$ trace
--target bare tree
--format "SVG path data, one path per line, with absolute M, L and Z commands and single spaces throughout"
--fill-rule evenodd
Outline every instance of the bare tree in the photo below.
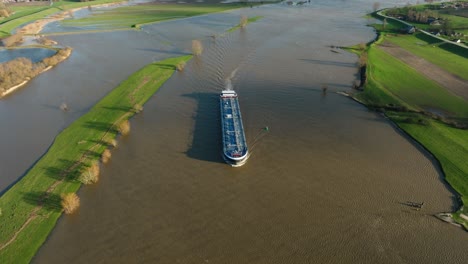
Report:
M 358 63 L 360 67 L 366 66 L 367 65 L 368 55 L 366 52 L 362 52 L 364 53 L 360 53 L 362 54 L 360 55 Z
M 192 51 L 195 56 L 197 56 L 201 55 L 203 51 L 203 47 L 201 41 L 199 40 L 192 40 Z
M 62 194 L 61 197 L 61 205 L 63 209 L 66 214 L 70 214 L 77 210 L 80 204 L 80 200 L 78 196 L 74 193 L 69 193 L 65 194 Z
M 364 51 L 366 48 L 366 44 L 364 43 L 360 43 L 358 44 L 358 48 L 360 51 Z
M 97 183 L 99 180 L 100 168 L 98 163 L 96 162 L 94 162 L 91 166 L 84 171 L 82 173 L 78 178 L 78 180 L 82 183 L 87 185 Z M 104 160 L 103 163 L 105 163 Z
M 241 28 L 245 28 L 246 27 L 248 23 L 248 20 L 247 16 L 243 15 L 242 15 L 240 19 L 240 24 L 239 24 Z
M 108 163 L 111 157 L 111 153 L 109 149 L 105 149 L 103 153 L 102 152 L 101 160 L 103 164 Z
M 121 135 L 125 136 L 129 134 L 130 132 L 130 122 L 127 120 L 126 120 L 122 122 L 118 125 L 118 131 L 119 131 Z
M 178 63 L 176 66 L 177 71 L 181 72 L 182 71 L 185 69 L 186 64 L 183 60 L 182 62 Z
M 6 18 L 10 16 L 11 12 L 11 10 L 2 2 L 0 2 L 0 17 L 2 17 Z

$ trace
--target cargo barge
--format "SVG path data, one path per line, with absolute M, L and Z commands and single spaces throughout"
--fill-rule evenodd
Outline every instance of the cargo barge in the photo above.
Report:
M 246 141 L 238 99 L 236 92 L 232 90 L 223 90 L 220 96 L 221 123 L 222 131 L 223 155 L 224 160 L 233 167 L 236 167 L 244 165 L 247 159 L 249 154 Z

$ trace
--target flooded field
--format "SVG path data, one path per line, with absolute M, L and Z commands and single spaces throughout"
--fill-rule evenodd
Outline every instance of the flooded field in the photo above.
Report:
M 6 186 L 16 179 L 50 144 L 55 134 L 79 116 L 133 71 L 152 61 L 189 52 L 190 40 L 203 39 L 205 53 L 191 61 L 184 72 L 176 73 L 145 106 L 143 113 L 133 118 L 131 135 L 121 138 L 110 163 L 103 167 L 100 183 L 80 190 L 81 207 L 77 214 L 60 218 L 55 229 L 34 260 L 35 263 L 281 263 L 467 263 L 468 236 L 460 229 L 437 220 L 432 214 L 451 210 L 458 204 L 431 157 L 401 134 L 383 118 L 360 105 L 333 92 L 348 90 L 356 77 L 356 56 L 343 51 L 331 52 L 330 46 L 345 46 L 368 41 L 375 35 L 362 16 L 372 8 L 373 1 L 323 1 L 300 7 L 273 5 L 145 26 L 142 31 L 117 32 L 53 37 L 61 43 L 75 48 L 72 57 L 53 70 L 32 81 L 28 86 L 0 103 L 0 122 L 6 122 L 13 129 L 1 130 L 1 141 L 6 137 L 18 139 L 0 142 L 9 149 L 19 149 L 14 154 L 2 151 L 1 175 L 13 175 L 0 183 Z M 246 165 L 240 168 L 231 168 L 222 161 L 218 94 L 229 82 L 238 93 L 247 138 L 252 154 Z M 265 16 L 245 29 L 221 36 L 222 32 L 238 23 L 240 14 Z M 425 202 L 424 209 L 417 211 L 405 205 L 407 201 Z M 57 108 L 63 100 L 69 104 L 71 112 L 63 113 Z M 324 85 L 329 87 L 327 94 L 321 93 Z M 16 166 L 18 160 L 23 162 L 25 156 L 30 160 Z

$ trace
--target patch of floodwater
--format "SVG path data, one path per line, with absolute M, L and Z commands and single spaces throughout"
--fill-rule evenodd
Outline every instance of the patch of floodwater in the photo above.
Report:
M 66 21 L 75 20 L 85 18 L 93 15 L 100 14 L 106 11 L 125 6 L 134 5 L 150 2 L 143 0 L 139 0 L 137 1 L 130 1 L 119 3 L 97 6 L 90 6 L 81 8 L 74 11 L 71 16 L 67 17 L 61 21 L 55 21 L 48 24 L 44 27 L 41 33 L 51 33 L 68 32 L 72 32 L 86 30 L 96 30 L 101 28 L 98 26 L 71 26 L 66 23 Z
M 0 63 L 3 63 L 17 58 L 24 57 L 29 59 L 34 63 L 42 61 L 43 59 L 51 56 L 55 54 L 56 52 L 55 50 L 42 48 L 22 48 L 18 49 L 8 49 L 0 50 Z
M 20 177 L 48 147 L 57 133 L 67 126 L 84 113 L 101 98 L 138 69 L 149 63 L 176 56 L 189 54 L 191 39 L 207 37 L 209 33 L 220 33 L 227 27 L 238 22 L 239 15 L 226 15 L 224 23 L 221 17 L 217 16 L 215 21 L 221 21 L 222 27 L 210 22 L 209 16 L 205 16 L 203 24 L 200 17 L 185 23 L 190 25 L 192 21 L 199 21 L 198 27 L 192 26 L 188 32 L 179 21 L 169 21 L 159 24 L 156 30 L 151 32 L 139 31 L 123 31 L 86 34 L 74 34 L 49 37 L 62 45 L 73 47 L 73 54 L 59 66 L 35 78 L 23 88 L 5 100 L 0 100 L 0 124 L 10 129 L 0 129 L 0 145 L 4 151 L 0 151 L 0 191 L 4 189 Z M 67 113 L 63 113 L 59 107 L 64 102 L 71 108 Z M 36 131 L 33 137 L 29 131 Z M 174 28 L 174 24 L 180 25 Z
M 319 88 L 326 83 L 332 89 L 349 89 L 354 78 L 356 58 L 354 54 L 329 52 L 329 45 L 344 46 L 370 40 L 375 36 L 356 10 L 347 13 L 327 8 L 275 6 L 277 7 L 238 10 L 220 27 L 213 21 L 201 18 L 151 26 L 145 29 L 153 37 L 163 35 L 177 47 L 199 34 L 237 22 L 240 14 L 263 15 L 264 19 L 241 30 L 215 38 L 205 38 L 203 55 L 191 61 L 183 72 L 176 73 L 145 106 L 145 114 L 134 117 L 132 134 L 114 151 L 111 163 L 103 167 L 100 184 L 95 188 L 82 188 L 79 194 L 83 206 L 75 217 L 61 217 L 56 228 L 36 257 L 35 263 L 133 262 L 136 255 L 139 262 L 170 263 L 329 263 L 466 263 L 465 249 L 468 239 L 463 232 L 432 218 L 431 213 L 450 209 L 452 195 L 441 182 L 440 173 L 429 159 L 390 126 L 386 120 L 347 98 L 330 93 L 324 96 Z M 246 136 L 253 150 L 249 162 L 239 170 L 228 167 L 221 159 L 218 91 L 231 84 L 238 94 Z M 425 210 L 415 211 L 400 204 L 407 201 L 425 201 Z M 259 133 L 266 126 L 272 129 L 258 142 Z

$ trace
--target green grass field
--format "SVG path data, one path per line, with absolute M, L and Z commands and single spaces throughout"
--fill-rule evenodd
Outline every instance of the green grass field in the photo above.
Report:
M 142 5 L 120 7 L 112 10 L 106 10 L 88 17 L 79 19 L 68 19 L 61 22 L 63 25 L 80 27 L 90 27 L 104 29 L 126 28 L 137 27 L 144 24 L 152 23 L 167 20 L 184 18 L 212 13 L 216 12 L 220 12 L 232 9 L 246 7 L 246 5 L 236 3 L 238 4 L 224 4 L 220 5 L 198 4 L 164 4 Z
M 362 93 L 357 96 L 368 102 L 390 103 L 410 106 L 419 110 L 428 109 L 437 109 L 449 113 L 455 117 L 468 117 L 468 103 L 463 99 L 453 95 L 436 83 L 426 78 L 415 70 L 376 47 L 371 47 L 368 53 L 369 59 L 368 76 L 372 88 L 380 88 L 378 92 L 373 89 L 367 89 Z
M 135 106 L 144 104 L 173 73 L 178 63 L 190 60 L 192 55 L 169 59 L 148 65 L 134 74 L 107 95 L 88 112 L 59 134 L 46 154 L 27 172 L 25 176 L 0 198 L 0 206 L 2 213 L 0 217 L 0 263 L 28 263 L 45 240 L 61 214 L 60 199 L 60 193 L 75 192 L 82 186 L 77 179 L 81 172 L 93 162 L 98 160 L 103 151 L 108 147 L 108 143 L 118 134 L 116 126 L 133 115 Z M 23 228 L 9 245 L 1 249 L 23 226 Z M 30 219 L 28 224 L 24 225 Z
M 439 45 L 444 43 L 443 42 L 426 36 L 422 33 L 418 33 L 413 35 L 386 36 L 386 40 L 401 47 L 422 58 L 464 79 L 468 80 L 468 49 L 460 50 L 465 52 L 457 54 Z
M 109 143 L 118 133 L 116 127 L 123 121 L 131 117 L 138 105 L 143 105 L 173 73 L 178 63 L 190 60 L 193 55 L 188 55 L 151 64 L 138 71 L 117 87 L 98 103 L 88 112 L 59 134 L 48 151 L 26 174 L 23 178 L 4 194 L 0 198 L 0 263 L 28 263 L 48 236 L 62 212 L 60 204 L 60 193 L 75 192 L 82 186 L 78 180 L 79 175 L 101 156 L 105 149 L 109 148 Z M 256 17 L 249 20 L 250 23 L 257 20 L 261 17 Z M 233 31 L 239 28 L 234 26 Z
M 363 91 L 353 96 L 368 106 L 384 108 L 388 106 L 403 106 L 411 111 L 401 112 L 385 111 L 386 115 L 412 137 L 419 142 L 439 160 L 447 181 L 460 195 L 464 205 L 468 204 L 468 163 L 466 159 L 468 155 L 468 130 L 457 129 L 441 122 L 430 118 L 420 113 L 410 112 L 430 108 L 439 110 L 448 116 L 457 117 L 464 121 L 468 120 L 468 101 L 453 95 L 440 86 L 417 72 L 412 68 L 381 50 L 373 43 L 368 50 L 368 64 L 367 71 L 368 81 Z M 420 47 L 409 47 L 408 51 L 419 50 L 413 53 L 419 56 L 418 52 L 425 56 L 433 56 L 433 60 L 442 60 L 459 55 L 450 54 L 440 48 Z M 389 38 L 393 43 L 398 43 L 404 48 L 410 45 L 412 41 L 416 40 L 416 36 L 406 36 L 390 37 L 384 34 L 379 41 Z M 462 212 L 453 213 L 455 220 L 468 227 L 468 222 L 457 216 Z M 468 214 L 468 208 L 465 207 L 463 213 Z

